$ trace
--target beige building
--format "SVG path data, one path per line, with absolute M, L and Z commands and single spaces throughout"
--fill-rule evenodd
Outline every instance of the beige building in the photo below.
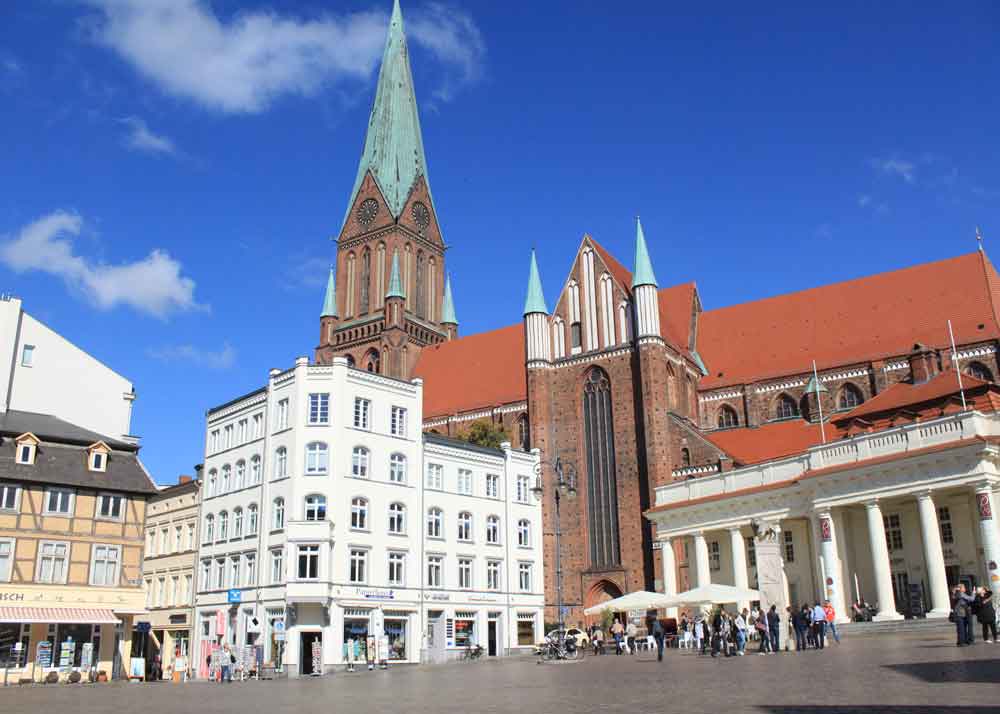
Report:
M 147 619 L 151 626 L 148 642 L 150 657 L 160 654 L 164 678 L 169 678 L 175 669 L 179 671 L 189 671 L 193 594 L 195 589 L 193 580 L 198 547 L 198 533 L 200 482 L 189 476 L 181 476 L 177 484 L 163 488 L 150 499 L 147 520 L 143 575 L 146 592 L 146 606 L 150 613 Z
M 9 410 L 0 414 L 0 661 L 10 666 L 9 677 L 39 679 L 55 671 L 61 679 L 78 670 L 84 677 L 103 671 L 108 678 L 125 676 L 132 670 L 132 635 L 134 622 L 143 619 L 145 599 L 141 574 L 147 501 L 158 490 L 138 459 L 138 445 L 114 440 L 48 415 Z

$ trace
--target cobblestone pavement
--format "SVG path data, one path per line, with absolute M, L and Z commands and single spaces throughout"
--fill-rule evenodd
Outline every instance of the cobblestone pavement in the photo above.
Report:
M 84 714 L 112 712 L 187 713 L 240 712 L 246 714 L 274 714 L 286 712 L 391 712 L 449 714 L 620 712 L 654 714 L 658 712 L 788 714 L 978 714 L 1000 711 L 1000 645 L 982 644 L 959 649 L 943 634 L 856 638 L 824 651 L 719 659 L 669 651 L 662 664 L 647 655 L 587 657 L 579 663 L 539 664 L 531 657 L 422 667 L 399 667 L 386 672 L 341 673 L 317 679 L 237 683 L 226 685 L 197 682 L 177 686 L 169 683 L 13 688 L 0 691 L 0 712 Z

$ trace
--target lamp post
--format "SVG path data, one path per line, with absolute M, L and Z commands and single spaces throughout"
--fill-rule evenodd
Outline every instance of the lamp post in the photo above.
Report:
M 554 495 L 555 511 L 555 566 L 556 570 L 557 622 L 560 630 L 565 629 L 563 618 L 563 611 L 561 553 L 560 542 L 561 537 L 560 504 L 562 495 L 566 495 L 573 500 L 577 494 L 575 469 L 571 464 L 563 462 L 558 456 L 554 463 L 540 461 L 535 468 L 536 476 L 536 483 L 531 492 L 540 500 L 544 492 L 544 487 L 542 475 L 542 466 L 553 466 L 556 476 Z

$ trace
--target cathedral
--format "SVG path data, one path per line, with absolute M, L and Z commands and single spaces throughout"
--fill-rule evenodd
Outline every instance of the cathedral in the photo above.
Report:
M 460 337 L 422 139 L 399 3 L 395 5 L 360 164 L 337 243 L 337 267 L 329 276 L 315 358 L 321 364 L 343 355 L 357 368 L 424 382 L 424 429 L 457 437 L 479 420 L 503 427 L 520 449 L 540 449 L 542 463 L 547 621 L 556 621 L 556 593 L 560 590 L 568 621 L 584 622 L 583 609 L 629 591 L 683 589 L 730 565 L 737 584 L 744 583 L 754 555 L 750 515 L 727 526 L 731 535 L 720 542 L 704 539 L 720 502 L 743 499 L 733 480 L 753 472 L 779 505 L 761 514 L 784 512 L 785 561 L 807 564 L 788 577 L 795 595 L 811 599 L 838 590 L 843 611 L 847 589 L 861 599 L 865 578 L 876 584 L 882 599 L 905 600 L 908 585 L 922 579 L 940 600 L 942 567 L 949 582 L 1000 578 L 990 557 L 997 545 L 990 500 L 984 505 L 968 482 L 939 485 L 956 510 L 990 520 L 963 547 L 942 556 L 928 544 L 926 507 L 920 513 L 925 555 L 891 558 L 897 528 L 904 533 L 909 504 L 894 521 L 886 511 L 885 535 L 871 531 L 872 547 L 850 561 L 844 549 L 823 560 L 833 524 L 850 529 L 852 501 L 790 513 L 779 508 L 784 492 L 769 480 L 782 463 L 816 453 L 836 439 L 847 445 L 937 419 L 954 419 L 960 396 L 963 413 L 989 414 L 1000 401 L 994 383 L 998 370 L 1000 277 L 982 250 L 945 260 L 723 308 L 704 311 L 696 283 L 660 286 L 655 273 L 656 246 L 664 239 L 635 221 L 634 251 L 628 267 L 585 233 L 558 279 L 563 288 L 549 309 L 535 257 L 529 256 L 524 314 L 498 330 Z M 577 494 L 562 500 L 560 524 L 555 522 L 554 462 L 559 459 Z M 667 538 L 688 502 L 708 510 Z M 994 468 L 976 467 L 976 483 L 996 486 Z M 561 574 L 554 568 L 556 528 L 561 531 Z M 976 421 L 977 435 L 988 441 L 994 433 Z M 700 484 L 716 484 L 714 492 L 696 490 Z

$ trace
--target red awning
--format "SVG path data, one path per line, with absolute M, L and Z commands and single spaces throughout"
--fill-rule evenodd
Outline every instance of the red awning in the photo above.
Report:
M 118 624 L 119 620 L 114 614 L 112 610 L 106 609 L 74 608 L 22 607 L 0 607 L 0 622 L 7 623 L 54 623 L 77 624 Z

